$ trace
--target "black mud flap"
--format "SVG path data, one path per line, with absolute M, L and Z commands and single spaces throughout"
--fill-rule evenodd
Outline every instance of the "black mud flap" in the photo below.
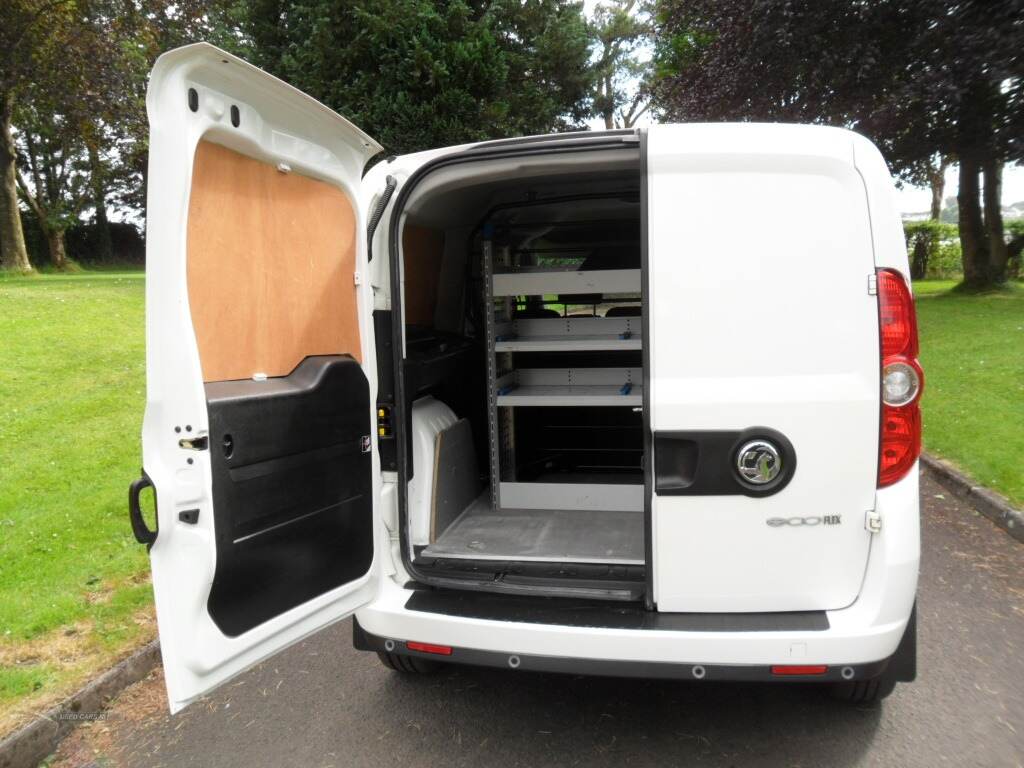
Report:
M 913 682 L 916 678 L 917 667 L 916 612 L 916 600 L 907 625 L 907 626 L 895 653 L 890 659 L 888 672 L 897 682 Z

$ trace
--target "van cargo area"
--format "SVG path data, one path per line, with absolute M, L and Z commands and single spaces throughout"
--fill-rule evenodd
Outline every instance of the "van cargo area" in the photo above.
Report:
M 635 600 L 642 595 L 645 562 L 643 402 L 644 398 L 640 150 L 632 137 L 608 149 L 448 164 L 427 173 L 412 187 L 400 210 L 402 300 L 404 353 L 399 367 L 406 418 L 382 429 L 406 430 L 404 528 L 409 562 L 420 575 L 471 580 L 505 592 L 534 588 Z

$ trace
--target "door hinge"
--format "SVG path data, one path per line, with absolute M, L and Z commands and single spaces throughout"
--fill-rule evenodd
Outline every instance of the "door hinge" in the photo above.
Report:
M 361 275 L 359 271 L 355 271 L 353 274 L 353 281 L 355 286 L 361 285 Z
M 879 512 L 871 510 L 866 512 L 865 523 L 865 529 L 871 533 L 880 533 L 882 526 L 882 518 Z
M 201 451 L 207 449 L 209 444 L 208 436 L 195 436 L 197 437 L 183 438 L 179 440 L 179 447 L 184 449 Z
M 868 276 L 868 295 L 876 296 L 878 291 L 877 286 L 877 273 L 873 273 Z

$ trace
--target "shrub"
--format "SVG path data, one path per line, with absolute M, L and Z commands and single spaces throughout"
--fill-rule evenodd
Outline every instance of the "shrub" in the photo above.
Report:
M 118 222 L 109 222 L 113 255 L 112 264 L 144 264 L 145 256 L 145 236 L 133 224 Z M 65 244 L 68 257 L 79 264 L 92 265 L 102 263 L 97 256 L 99 236 L 96 227 L 90 222 L 81 222 L 67 229 L 65 233 Z M 33 215 L 22 212 L 22 222 L 25 240 L 31 263 L 38 268 L 47 266 L 50 262 L 46 241 L 37 221 Z
M 1024 250 L 1024 218 L 1019 218 L 1004 221 L 1004 232 L 1009 245 L 1009 258 L 1007 274 L 1010 279 L 1019 279 L 1021 275 L 1022 261 L 1022 250 Z
M 930 220 L 904 222 L 904 231 L 911 267 L 911 279 L 936 278 L 946 278 L 959 275 L 962 269 L 961 256 L 957 225 Z

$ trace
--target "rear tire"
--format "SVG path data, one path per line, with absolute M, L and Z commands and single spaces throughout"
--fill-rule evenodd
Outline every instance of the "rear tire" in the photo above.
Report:
M 416 657 L 382 651 L 377 654 L 382 664 L 391 670 L 405 674 L 428 675 L 437 671 L 440 666 L 440 663 Z
M 896 680 L 890 675 L 884 674 L 879 677 L 865 680 L 834 683 L 829 691 L 832 697 L 850 704 L 871 704 L 882 700 L 892 693 L 896 685 Z

